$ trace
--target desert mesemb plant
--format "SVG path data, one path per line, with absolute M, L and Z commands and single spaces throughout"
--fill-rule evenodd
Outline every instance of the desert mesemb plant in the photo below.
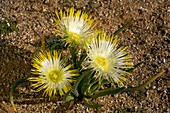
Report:
M 80 11 L 75 12 L 75 8 L 71 8 L 68 12 L 63 12 L 62 10 L 54 16 L 54 21 L 55 19 L 57 29 L 57 33 L 61 38 L 61 42 L 69 51 L 64 57 L 62 51 L 56 51 L 54 46 L 61 45 L 55 43 L 48 49 L 43 45 L 42 49 L 33 57 L 32 62 L 33 69 L 32 69 L 31 73 L 36 75 L 36 77 L 30 77 L 27 79 L 22 79 L 16 82 L 12 87 L 10 94 L 10 100 L 15 110 L 16 110 L 13 100 L 13 93 L 15 88 L 21 83 L 27 81 L 31 82 L 33 84 L 31 86 L 38 91 L 44 90 L 44 95 L 51 97 L 56 96 L 60 96 L 68 102 L 70 102 L 70 107 L 76 100 L 82 100 L 87 107 L 97 108 L 101 106 L 100 104 L 92 104 L 88 102 L 88 99 L 92 99 L 111 94 L 115 94 L 125 92 L 130 92 L 142 89 L 161 75 L 163 71 L 157 75 L 148 79 L 145 83 L 136 87 L 124 87 L 123 81 L 126 81 L 126 77 L 137 67 L 141 64 L 133 65 L 132 61 L 132 57 L 126 51 L 127 47 L 118 47 L 119 39 L 116 35 L 126 27 L 130 24 L 128 23 L 126 24 L 112 35 L 107 35 L 104 31 L 98 30 L 93 29 L 96 24 L 93 18 L 84 12 Z M 103 89 L 102 85 L 109 84 L 118 84 L 113 87 Z

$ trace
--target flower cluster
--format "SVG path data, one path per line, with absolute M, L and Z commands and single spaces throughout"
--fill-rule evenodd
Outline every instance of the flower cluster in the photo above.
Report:
M 125 75 L 129 74 L 126 69 L 132 68 L 133 64 L 132 64 L 130 55 L 125 51 L 127 47 L 118 47 L 118 38 L 113 36 L 108 35 L 103 31 L 98 33 L 98 30 L 94 30 L 96 23 L 95 19 L 94 19 L 86 13 L 79 10 L 77 12 L 73 7 L 69 11 L 65 12 L 61 10 L 58 13 L 57 11 L 54 19 L 56 23 L 57 30 L 57 34 L 61 36 L 63 40 L 68 44 L 70 48 L 83 47 L 80 49 L 84 49 L 85 53 L 86 53 L 85 58 L 81 61 L 81 65 L 82 69 L 74 69 L 75 67 L 69 63 L 66 67 L 67 62 L 63 62 L 56 50 L 52 51 L 44 51 L 39 54 L 33 58 L 32 63 L 34 69 L 32 69 L 32 73 L 38 75 L 38 77 L 30 77 L 29 80 L 33 82 L 32 86 L 37 89 L 37 91 L 44 89 L 44 94 L 49 96 L 53 96 L 59 92 L 59 95 L 63 95 L 68 92 L 72 89 L 72 83 L 76 77 L 82 76 L 80 70 L 87 69 L 91 70 L 93 74 L 91 74 L 91 79 L 96 78 L 94 79 L 100 82 L 106 79 L 110 83 L 114 83 L 114 82 L 118 84 L 118 86 L 123 86 L 123 82 L 121 82 L 126 80 Z M 77 53 L 75 48 L 73 52 Z M 87 48 L 82 48 L 85 46 Z M 72 55 L 72 57 L 77 55 Z M 77 62 L 72 62 L 75 64 Z
M 89 106 L 87 107 L 97 108 L 101 106 L 100 104 L 93 104 L 88 102 L 88 98 L 93 99 L 103 96 L 111 94 L 115 94 L 125 92 L 130 92 L 142 89 L 147 85 L 152 82 L 157 78 L 165 72 L 163 71 L 155 76 L 148 79 L 145 83 L 135 87 L 124 87 L 123 81 L 126 81 L 126 75 L 129 75 L 134 69 L 142 64 L 142 62 L 137 64 L 133 66 L 132 59 L 128 52 L 126 51 L 127 47 L 119 47 L 119 39 L 116 35 L 123 29 L 128 26 L 129 23 L 126 24 L 119 29 L 113 33 L 114 35 L 110 35 L 101 30 L 95 30 L 96 22 L 93 18 L 86 13 L 79 10 L 77 11 L 72 7 L 69 11 L 62 11 L 56 12 L 54 19 L 56 23 L 57 32 L 57 36 L 61 38 L 61 40 L 55 42 L 49 43 L 53 44 L 49 46 L 45 44 L 44 37 L 42 40 L 42 50 L 35 53 L 32 62 L 33 69 L 32 69 L 31 73 L 36 75 L 34 77 L 30 77 L 27 79 L 21 79 L 17 81 L 12 85 L 10 93 L 10 100 L 13 107 L 16 112 L 13 100 L 13 93 L 16 86 L 24 82 L 28 81 L 32 82 L 32 87 L 39 91 L 44 90 L 44 95 L 51 97 L 58 95 L 64 98 L 65 100 L 70 102 L 69 108 L 73 105 L 74 101 L 78 101 L 83 100 L 85 105 Z M 60 50 L 55 50 L 54 48 L 56 45 L 63 48 Z M 101 87 L 107 84 L 115 84 L 110 87 Z M 67 53 L 63 52 L 64 47 L 67 51 Z

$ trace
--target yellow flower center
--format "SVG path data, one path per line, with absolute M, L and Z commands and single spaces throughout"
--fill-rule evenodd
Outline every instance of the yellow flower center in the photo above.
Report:
M 49 80 L 53 82 L 53 83 L 57 83 L 63 80 L 63 72 L 60 70 L 52 70 L 54 71 L 50 71 L 48 75 Z
M 72 39 L 77 43 L 79 42 L 81 38 L 80 39 L 80 34 L 70 31 L 69 33 Z
M 99 55 L 97 56 L 96 57 L 94 60 L 98 67 L 99 66 L 102 70 L 106 71 L 107 70 L 109 66 L 109 62 L 108 59 L 102 56 Z

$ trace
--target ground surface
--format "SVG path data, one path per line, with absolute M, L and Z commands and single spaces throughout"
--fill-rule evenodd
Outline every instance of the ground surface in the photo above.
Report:
M 97 28 L 103 28 L 107 33 L 112 33 L 132 18 L 134 19 L 132 26 L 120 33 L 119 36 L 121 41 L 120 45 L 129 46 L 128 50 L 133 57 L 133 62 L 137 63 L 145 59 L 146 61 L 143 65 L 134 71 L 128 78 L 127 85 L 135 86 L 147 80 L 147 78 L 156 74 L 162 70 L 166 70 L 164 74 L 150 85 L 144 90 L 140 92 L 136 92 L 132 94 L 119 94 L 112 96 L 108 96 L 98 99 L 104 105 L 101 109 L 102 112 L 107 113 L 112 113 L 117 112 L 124 113 L 128 112 L 149 113 L 166 113 L 170 112 L 170 59 L 170 10 L 170 0 L 110 0 L 106 1 L 98 0 L 57 0 L 34 0 L 0 0 L 0 20 L 15 20 L 17 23 L 17 27 L 20 31 L 1 35 L 0 40 L 0 113 L 12 113 L 13 111 L 9 102 L 9 91 L 11 84 L 20 78 L 32 76 L 30 72 L 31 67 L 30 62 L 31 58 L 31 54 L 36 48 L 40 46 L 40 41 L 42 36 L 55 36 L 54 24 L 51 18 L 53 13 L 59 9 L 67 9 L 74 6 L 76 9 L 80 9 L 94 16 L 98 22 Z M 45 98 L 39 93 L 35 93 L 34 90 L 30 89 L 29 84 L 22 84 L 15 93 L 15 103 L 19 113 L 46 113 L 53 112 L 51 113 L 65 112 L 64 106 L 65 106 L 64 102 L 59 99 L 55 99 L 49 100 Z M 72 109 L 71 112 L 83 113 L 87 112 L 91 113 L 97 111 L 94 109 L 90 109 L 78 102 Z

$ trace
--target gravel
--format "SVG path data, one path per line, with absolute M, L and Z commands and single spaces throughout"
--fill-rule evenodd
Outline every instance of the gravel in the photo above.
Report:
M 109 1 L 101 0 L 47 0 L 0 0 L 0 20 L 13 20 L 17 22 L 17 27 L 19 31 L 1 35 L 0 40 L 0 113 L 12 113 L 14 112 L 9 101 L 9 92 L 11 84 L 20 78 L 32 76 L 30 73 L 31 66 L 30 61 L 32 57 L 32 53 L 39 47 L 42 36 L 50 37 L 56 35 L 54 20 L 52 20 L 53 13 L 59 9 L 68 9 L 72 7 L 83 10 L 94 17 L 98 23 L 97 28 L 102 29 L 108 33 L 112 34 L 119 28 L 133 18 L 134 20 L 131 26 L 119 34 L 120 41 L 120 45 L 128 46 L 128 52 L 132 55 L 134 64 L 144 60 L 146 61 L 132 73 L 128 78 L 126 85 L 135 86 L 145 82 L 149 77 L 153 76 L 163 70 L 165 70 L 165 73 L 155 81 L 143 90 L 139 92 L 110 95 L 96 99 L 94 102 L 98 101 L 105 105 L 101 108 L 101 112 L 106 113 L 125 113 L 129 112 L 146 113 L 166 113 L 170 112 L 170 53 L 170 11 L 170 4 L 169 0 L 107 0 Z M 18 113 L 57 113 L 61 112 L 82 113 L 94 113 L 98 111 L 96 109 L 88 108 L 81 102 L 76 103 L 70 111 L 66 111 L 66 103 L 57 97 L 53 99 L 44 98 L 41 94 L 41 92 L 37 93 L 29 87 L 29 82 L 18 87 L 14 95 L 15 97 L 15 103 Z

